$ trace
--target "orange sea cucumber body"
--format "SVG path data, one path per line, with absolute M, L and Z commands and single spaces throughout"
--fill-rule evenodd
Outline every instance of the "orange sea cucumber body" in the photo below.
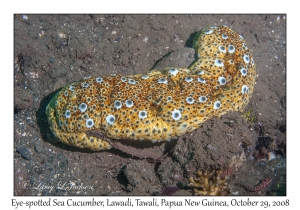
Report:
M 152 70 L 147 73 L 128 76 L 113 75 L 86 78 L 66 86 L 52 98 L 46 110 L 51 130 L 60 141 L 73 146 L 95 150 L 109 149 L 112 145 L 99 138 L 88 136 L 85 132 L 91 130 L 98 130 L 110 138 L 117 139 L 163 141 L 180 136 L 197 128 L 204 122 L 214 116 L 220 116 L 229 111 L 242 111 L 249 101 L 253 91 L 256 73 L 253 57 L 243 38 L 235 32 L 225 26 L 204 28 L 196 35 L 194 46 L 198 59 L 188 68 L 168 68 L 161 71 Z

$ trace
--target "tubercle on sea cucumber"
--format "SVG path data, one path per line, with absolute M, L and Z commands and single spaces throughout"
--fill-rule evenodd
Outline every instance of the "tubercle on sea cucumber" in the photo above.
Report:
M 96 130 L 113 139 L 164 141 L 174 138 L 198 128 L 204 122 L 214 116 L 220 116 L 230 111 L 242 111 L 249 101 L 253 91 L 256 73 L 253 57 L 243 38 L 235 32 L 225 26 L 204 28 L 195 36 L 194 47 L 198 57 L 189 68 L 168 68 L 161 71 L 153 70 L 145 74 L 123 76 L 114 74 L 103 76 L 86 78 L 72 83 L 66 86 L 55 95 L 49 103 L 46 109 L 50 129 L 61 142 L 81 148 L 88 148 L 95 151 L 112 148 L 108 142 L 94 136 L 87 136 L 86 131 Z

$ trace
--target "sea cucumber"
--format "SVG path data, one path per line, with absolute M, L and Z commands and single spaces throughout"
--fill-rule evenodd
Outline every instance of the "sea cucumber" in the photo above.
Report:
M 87 148 L 97 151 L 113 147 L 105 140 L 96 136 L 89 136 L 86 131 L 99 131 L 109 138 L 120 140 L 166 141 L 198 128 L 204 122 L 214 116 L 220 116 L 230 111 L 242 111 L 248 103 L 253 92 L 256 74 L 254 60 L 249 48 L 246 44 L 243 37 L 225 26 L 218 27 L 210 27 L 203 29 L 196 34 L 193 44 L 196 52 L 197 58 L 189 68 L 167 68 L 161 71 L 152 70 L 147 73 L 127 76 L 113 74 L 105 76 L 93 77 L 88 77 L 70 84 L 61 89 L 52 99 L 46 108 L 46 112 L 51 131 L 63 143 L 82 148 Z

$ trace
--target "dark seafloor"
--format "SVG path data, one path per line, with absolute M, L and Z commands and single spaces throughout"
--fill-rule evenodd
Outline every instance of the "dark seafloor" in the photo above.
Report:
M 197 170 L 221 169 L 227 174 L 231 195 L 286 195 L 286 15 L 273 15 L 131 15 L 40 15 L 18 14 L 14 16 L 14 195 L 160 195 L 165 187 L 175 186 L 180 189 L 173 195 L 192 195 L 192 189 L 188 181 L 188 177 L 194 177 Z M 105 151 L 95 152 L 79 149 L 65 145 L 52 143 L 45 113 L 45 107 L 55 92 L 63 86 L 87 76 L 105 75 L 113 73 L 126 75 L 141 73 L 170 64 L 173 66 L 186 64 L 193 56 L 192 51 L 183 47 L 190 47 L 193 34 L 206 26 L 226 25 L 243 36 L 251 50 L 256 63 L 257 75 L 253 97 L 243 113 L 231 112 L 219 118 L 214 118 L 206 122 L 197 130 L 161 146 L 167 153 L 167 157 L 160 162 L 150 162 L 144 159 L 135 158 L 115 149 Z M 252 187 L 267 177 L 273 178 L 267 187 L 255 192 L 246 191 L 245 186 Z

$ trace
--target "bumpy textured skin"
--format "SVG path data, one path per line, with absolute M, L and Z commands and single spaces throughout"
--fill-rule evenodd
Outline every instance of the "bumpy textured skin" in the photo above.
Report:
M 242 111 L 249 101 L 253 91 L 256 76 L 254 60 L 243 38 L 235 32 L 225 26 L 206 28 L 197 33 L 194 44 L 197 55 L 195 62 L 188 68 L 168 68 L 161 71 L 153 70 L 147 73 L 128 76 L 114 75 L 99 77 L 89 77 L 72 83 L 66 86 L 55 95 L 48 105 L 46 111 L 50 127 L 55 136 L 62 142 L 73 146 L 95 150 L 110 149 L 111 145 L 102 139 L 89 136 L 84 132 L 95 130 L 105 134 L 108 138 L 117 139 L 163 141 L 180 136 L 197 128 L 204 122 L 214 116 L 220 116 L 229 111 Z

